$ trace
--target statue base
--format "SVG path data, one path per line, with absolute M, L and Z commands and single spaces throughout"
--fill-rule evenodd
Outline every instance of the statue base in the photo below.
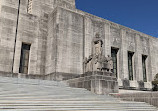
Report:
M 86 72 L 85 74 L 81 75 L 81 77 L 68 80 L 67 81 L 67 82 L 69 85 L 71 87 L 84 88 L 94 93 L 99 94 L 105 94 L 114 93 L 118 93 L 118 84 L 117 79 L 114 75 L 113 73 L 107 72 L 95 71 L 93 72 Z

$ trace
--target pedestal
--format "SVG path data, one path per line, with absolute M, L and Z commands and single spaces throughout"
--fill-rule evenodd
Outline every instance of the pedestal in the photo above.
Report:
M 95 72 L 86 72 L 85 74 L 81 75 L 81 77 L 73 79 L 68 80 L 67 82 L 69 85 L 71 87 L 84 88 L 97 94 L 102 94 L 117 93 L 118 91 L 118 83 L 116 78 L 113 73 L 107 72 L 93 71 Z

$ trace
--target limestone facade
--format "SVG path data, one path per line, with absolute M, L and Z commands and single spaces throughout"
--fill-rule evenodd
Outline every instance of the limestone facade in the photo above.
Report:
M 139 89 L 143 80 L 143 70 L 142 59 L 143 55 L 146 56 L 146 61 L 145 59 L 147 81 L 143 81 L 143 87 L 147 89 L 151 89 L 151 82 L 158 71 L 158 43 L 158 39 L 126 27 L 101 18 L 79 10 L 75 6 L 75 0 L 32 0 L 32 7 L 28 14 L 28 0 L 20 0 L 20 6 L 18 24 L 17 28 L 17 17 L 18 12 L 19 0 L 0 0 L 0 71 L 1 75 L 5 75 L 9 76 L 12 72 L 12 66 L 13 68 L 13 73 L 19 76 L 23 75 L 28 76 L 40 76 L 44 79 L 50 79 L 63 80 L 72 78 L 83 74 L 83 61 L 85 57 L 89 57 L 92 51 L 92 40 L 97 32 L 103 39 L 104 44 L 103 49 L 104 56 L 111 55 L 111 49 L 117 49 L 117 76 L 120 89 L 121 88 L 125 88 L 123 83 L 127 82 L 126 87 L 134 89 Z M 22 43 L 26 43 L 31 45 L 30 50 L 29 57 L 28 74 L 20 74 L 19 72 L 21 52 Z M 133 80 L 129 80 L 128 52 L 133 52 L 132 61 Z M 16 30 L 17 29 L 16 43 L 15 45 L 15 40 Z M 15 52 L 14 64 L 13 61 L 13 57 Z M 14 50 L 14 44 L 15 46 L 15 51 Z

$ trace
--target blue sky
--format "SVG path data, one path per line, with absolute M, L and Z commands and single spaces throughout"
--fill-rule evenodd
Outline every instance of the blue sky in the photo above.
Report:
M 155 37 L 158 37 L 158 0 L 76 0 L 76 7 L 79 9 L 92 14 L 106 19 L 111 21 L 128 27 L 133 29 L 144 33 Z

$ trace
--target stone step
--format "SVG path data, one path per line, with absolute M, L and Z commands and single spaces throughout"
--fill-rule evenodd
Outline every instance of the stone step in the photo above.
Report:
M 23 96 L 21 97 L 29 96 L 33 96 L 38 97 L 43 96 L 48 97 L 52 96 L 51 97 L 57 96 L 55 97 L 62 96 L 67 96 L 78 97 L 76 96 L 81 97 L 79 96 L 86 97 L 95 97 L 100 98 L 111 99 L 115 99 L 116 101 L 116 99 L 110 96 L 98 96 L 93 94 L 89 94 L 88 92 L 88 94 L 82 93 L 71 93 L 71 92 L 67 94 L 66 92 L 66 94 L 64 93 L 65 94 L 61 93 L 61 94 L 57 92 L 56 93 L 48 92 L 38 92 L 40 91 L 32 93 L 28 92 L 21 91 L 23 92 L 15 93 L 16 92 L 12 93 L 12 92 L 5 94 L 7 93 L 0 93 L 0 97 L 18 97 L 16 96 L 20 97 Z
M 112 97 L 108 95 L 96 95 L 91 92 L 87 91 L 86 89 L 78 88 L 73 88 L 69 87 L 64 83 L 53 81 L 31 80 L 23 79 L 11 78 L 13 79 L 7 78 L 0 78 L 0 110 L 5 111 L 58 111 L 156 111 L 158 110 L 154 107 L 148 104 L 141 102 L 132 102 L 122 101 L 118 99 Z
M 93 103 L 98 104 L 105 104 L 109 105 L 110 104 L 117 105 L 132 106 L 152 106 L 144 103 L 134 103 L 130 102 L 132 103 L 128 102 L 127 103 L 120 101 L 122 102 L 119 102 L 115 101 L 117 102 L 109 101 L 94 101 L 88 100 L 90 101 L 83 101 L 85 100 L 80 101 L 72 100 L 74 101 L 70 100 L 72 101 L 66 100 L 59 100 L 61 101 L 57 100 L 59 101 L 55 100 L 56 101 L 48 100 L 15 100 L 17 101 L 13 100 L 2 100 L 1 99 L 0 104 L 10 104 L 8 105 L 15 104 L 31 104 L 29 103 L 34 104 L 95 104 Z
M 24 108 L 18 107 L 20 108 L 16 107 L 6 107 L 0 108 L 0 109 L 4 110 L 5 109 L 11 109 L 9 110 L 13 109 L 17 109 L 15 110 L 20 109 L 37 109 L 35 110 L 39 109 L 43 109 L 43 111 L 45 111 L 45 109 L 53 109 L 53 111 L 56 110 L 117 110 L 115 111 L 120 110 L 124 110 L 122 109 L 126 110 L 124 109 L 131 111 L 131 110 L 138 111 L 138 110 L 143 111 L 150 111 L 148 110 L 153 111 L 157 111 L 153 109 L 146 109 L 140 108 L 142 109 L 134 108 L 136 109 L 131 108 L 127 108 L 129 109 L 118 107 L 114 108 L 108 107 L 106 108 L 102 107 L 104 108 L 100 107 L 71 107 L 73 106 L 67 107 L 51 107 L 45 106 L 47 107 L 36 107 L 32 106 L 34 107 L 22 107 Z
M 68 93 L 70 94 L 64 93 L 56 93 L 58 92 L 54 93 L 48 92 L 49 93 L 44 92 L 40 93 L 41 92 L 34 92 L 33 94 L 31 93 L 22 92 L 20 93 L 16 93 L 12 94 L 14 93 L 10 93 L 4 94 L 6 93 L 2 94 L 4 93 L 0 94 L 0 97 L 9 97 L 13 96 L 11 97 L 15 96 L 13 97 L 20 96 L 18 97 L 25 96 L 65 96 L 63 95 L 68 96 L 72 96 L 72 97 L 76 96 L 80 97 L 82 94 L 82 97 L 92 97 L 105 98 L 110 99 L 108 98 L 113 99 L 114 99 L 116 98 L 112 98 L 111 96 L 99 96 L 92 94 L 76 93 L 77 94 L 73 93 Z
M 48 92 L 44 91 L 42 92 L 38 91 L 34 91 L 34 93 L 39 94 L 45 94 L 46 93 L 50 94 L 54 95 L 52 94 L 58 95 L 67 94 L 67 92 L 70 96 L 72 94 L 76 94 L 89 95 L 95 95 L 90 93 L 86 92 L 88 93 L 85 92 L 81 93 L 83 92 L 79 92 L 69 91 L 70 92 L 65 91 L 62 93 L 58 93 L 58 91 L 54 91 L 56 92 L 52 91 Z M 4 91 L 6 92 L 1 92 L 0 95 L 4 95 L 5 93 L 5 95 L 10 94 L 15 94 L 13 95 L 20 94 L 30 94 L 31 92 L 17 91 L 16 93 L 15 91 L 13 92 L 6 91 L 8 92 Z M 109 97 L 110 97 L 110 96 L 109 95 Z
M 41 85 L 46 86 L 54 86 L 63 87 L 68 86 L 62 83 L 44 83 L 38 82 L 40 83 L 36 82 L 34 83 L 31 81 L 24 82 L 22 81 L 13 82 L 9 81 L 5 81 L 7 82 L 2 82 L 0 83 L 5 83 L 10 82 L 10 85 L 12 83 L 13 84 L 17 84 L 22 85 L 20 84 L 24 85 L 22 84 L 29 85 L 40 85 L 43 86 Z
M 105 101 L 104 100 L 99 100 L 99 99 L 83 99 L 81 100 L 81 99 L 74 99 L 74 98 L 70 98 L 70 99 L 69 98 L 68 99 L 62 99 L 62 98 L 59 98 L 58 100 L 55 98 L 55 99 L 49 99 L 49 98 L 48 99 L 47 98 L 45 99 L 45 98 L 43 98 L 41 99 L 41 98 L 35 98 L 35 99 L 27 99 L 26 97 L 25 99 L 1 99 L 2 102 L 10 100 L 10 101 L 66 101 L 67 100 L 67 101 L 79 101 L 79 102 L 83 102 L 84 103 L 84 101 L 88 102 L 89 101 L 90 102 L 90 101 L 95 101 L 96 102 L 98 101 L 99 102 L 99 101 L 102 102 L 103 101 L 103 102 L 115 102 L 118 103 L 119 101 L 110 101 L 110 100 L 105 100 Z M 60 100 L 59 99 L 60 99 Z M 71 100 L 70 100 L 71 99 Z M 73 99 L 73 100 L 72 100 Z
M 54 87 L 53 86 L 51 87 L 47 87 L 39 88 L 37 87 L 33 88 L 35 87 L 31 88 L 33 86 L 28 87 L 24 86 L 16 87 L 11 86 L 13 85 L 9 85 L 10 87 L 9 89 L 9 86 L 7 90 L 7 88 L 3 89 L 0 90 L 1 91 L 5 91 L 3 92 L 8 91 L 18 91 L 16 92 L 23 90 L 24 88 L 22 87 L 29 88 L 29 90 L 36 91 L 48 89 L 46 90 L 49 91 L 47 92 L 52 91 L 52 89 L 53 88 L 53 90 L 54 90 L 59 91 L 63 91 L 67 92 L 68 91 L 72 91 L 72 89 L 73 89 L 73 93 L 74 92 L 78 92 L 87 93 L 91 93 L 92 95 L 92 92 L 87 92 L 86 88 L 85 90 L 81 89 L 81 91 L 79 88 L 77 89 L 70 88 L 68 87 L 64 88 Z M 2 86 L 0 85 L 2 87 L 6 87 L 8 86 Z M 51 88 L 51 89 L 49 89 L 47 88 Z
M 82 105 L 53 105 L 49 106 L 51 105 L 47 106 L 49 105 L 45 106 L 43 106 L 39 105 L 41 106 L 37 105 L 31 106 L 27 105 L 29 106 L 24 105 L 22 106 L 23 105 L 19 106 L 20 105 L 14 106 L 7 106 L 6 105 L 5 108 L 12 109 L 10 108 L 15 109 L 28 109 L 33 108 L 31 109 L 40 108 L 107 108 L 112 109 L 121 108 L 121 109 L 126 107 L 120 106 L 116 106 L 110 107 L 112 106 L 98 105 L 92 105 L 94 106 L 90 105 L 86 105 L 80 104 Z M 138 107 L 135 109 L 151 109 L 151 107 L 147 107 L 143 106 L 145 107 Z M 0 109 L 3 109 L 4 108 L 4 106 L 1 106 L 0 105 Z M 134 108 L 132 107 L 128 107 L 128 109 Z
M 75 92 L 71 91 L 67 92 L 66 91 L 62 93 L 58 93 L 58 91 L 53 92 L 55 91 L 45 92 L 44 90 L 42 93 L 39 91 L 34 91 L 34 96 L 36 94 L 45 94 L 45 93 L 53 95 L 61 95 L 65 94 L 72 95 L 95 95 L 90 93 L 86 92 L 88 93 L 84 92 L 86 93 L 82 92 L 84 93 L 80 92 Z M 25 95 L 29 94 L 27 95 L 32 94 L 33 95 L 31 92 L 26 92 L 22 91 L 16 92 L 10 92 L 6 91 L 8 92 L 4 91 L 6 92 L 2 92 L 1 91 L 0 96 L 5 95 L 11 95 L 9 94 L 16 95 L 20 94 L 18 95 L 23 94 L 27 94 Z M 107 97 L 108 97 L 108 96 L 107 95 Z M 112 97 L 111 96 L 111 98 L 112 98 Z
M 110 99 L 105 99 L 105 100 L 101 98 L 89 97 L 90 98 L 86 97 L 85 98 L 81 97 L 83 98 L 68 96 L 60 96 L 54 97 L 56 96 L 52 97 L 51 96 L 49 97 L 44 97 L 46 96 L 41 97 L 31 96 L 26 97 L 28 96 L 24 97 L 1 97 L 1 100 L 8 100 L 6 99 L 13 100 L 29 100 L 33 99 L 31 100 L 40 99 L 42 100 L 45 99 L 57 100 L 58 99 L 63 100 L 63 98 L 67 98 L 67 100 L 71 100 L 69 99 L 74 100 L 90 100 L 88 101 L 93 100 L 108 101 L 115 101 Z M 116 101 L 118 101 L 117 99 Z
M 82 103 L 78 104 L 72 104 L 74 103 L 68 104 L 66 103 L 62 104 L 58 103 L 60 104 L 49 104 L 51 103 L 47 104 L 42 104 L 44 103 L 40 104 L 36 103 L 35 105 L 35 103 L 33 104 L 27 103 L 29 104 L 19 104 L 15 103 L 17 104 L 0 104 L 0 108 L 3 108 L 4 106 L 8 108 L 8 107 L 12 108 L 10 107 L 19 107 L 17 108 L 21 107 L 25 108 L 23 107 L 33 107 L 31 106 L 38 107 L 43 107 L 41 106 L 46 107 L 106 107 L 104 108 L 110 107 L 111 109 L 111 105 L 114 107 L 112 108 L 116 107 L 119 108 L 117 107 L 122 108 L 126 108 L 127 106 L 126 105 L 122 106 L 122 104 L 112 104 L 113 103 L 109 104 L 105 105 L 106 104 L 98 104 L 92 103 L 94 104 L 90 103 L 92 104 L 88 103 L 90 104 L 87 103 L 83 104 L 84 103 L 80 104 Z M 137 109 L 143 108 L 144 110 L 144 108 L 147 109 L 154 109 L 154 107 L 152 107 L 149 105 L 150 106 L 144 105 L 140 105 L 138 106 L 137 104 Z M 127 108 L 132 108 L 136 105 L 128 105 L 129 107 Z
M 93 111 L 91 110 L 96 111 L 100 111 L 101 110 L 106 111 L 104 110 L 111 111 L 156 111 L 158 110 L 150 109 L 140 109 L 134 108 L 136 109 L 128 108 L 130 109 L 122 108 L 97 108 L 93 107 L 89 108 L 85 108 L 81 107 L 82 108 L 76 107 L 77 108 L 72 107 L 68 107 L 60 108 L 55 107 L 51 108 L 53 107 L 49 107 L 45 108 L 47 107 L 35 108 L 34 107 L 28 108 L 18 108 L 20 109 L 16 108 L 5 108 L 5 107 L 1 109 L 4 111 L 49 111 L 47 110 L 52 111 L 52 110 L 55 111 L 53 110 L 63 111 L 61 110 L 65 111 L 69 110 L 73 111 L 77 111 L 75 110 L 80 111 L 84 111 L 82 110 L 89 111 Z
M 3 111 L 88 111 L 87 109 L 85 110 L 81 109 L 83 110 L 81 110 L 75 109 L 77 110 L 73 109 L 52 109 L 54 110 L 50 109 L 11 109 L 13 110 L 7 109 L 3 109 Z M 156 110 L 151 110 L 153 109 L 149 110 L 141 110 L 129 109 L 131 110 L 123 109 L 111 110 L 107 109 L 109 110 L 102 109 L 98 110 L 92 109 L 90 111 L 158 111 Z
M 116 109 L 112 110 L 110 110 L 108 109 L 109 110 L 103 109 L 98 109 L 100 110 L 96 109 L 98 110 L 94 109 L 89 109 L 91 110 L 87 109 L 53 109 L 53 110 L 49 108 L 50 109 L 46 108 L 44 109 L 1 109 L 4 111 L 89 111 L 87 110 L 92 111 L 127 111 L 129 110 L 120 109 L 114 110 Z M 147 110 L 150 111 L 155 111 L 153 110 Z M 130 111 L 131 111 L 131 110 L 130 109 Z M 135 109 L 135 111 L 136 111 L 136 110 Z M 137 109 L 137 111 L 138 111 L 138 110 Z M 142 110 L 141 109 L 141 111 L 142 111 Z
M 96 102 L 90 103 L 61 103 L 63 104 L 59 103 L 44 103 L 46 104 L 42 103 L 34 103 L 30 102 L 32 103 L 15 103 L 9 104 L 11 103 L 6 103 L 2 104 L 1 102 L 0 106 L 6 105 L 4 106 L 39 106 L 37 105 L 44 106 L 56 106 L 69 105 L 69 106 L 72 105 L 76 105 L 74 106 L 78 105 L 76 106 L 81 105 L 86 106 L 84 105 L 89 106 L 89 105 L 100 106 L 104 105 L 106 104 L 104 103 L 106 102 L 98 103 L 94 103 Z M 123 105 L 121 103 L 119 104 L 115 104 L 114 102 L 114 105 L 111 101 L 111 104 L 109 101 L 109 103 L 105 103 L 108 104 L 105 106 L 109 107 L 111 106 L 107 106 L 109 105 L 118 106 Z M 143 105 L 145 104 L 139 105 L 137 103 L 138 108 L 139 107 L 145 106 Z M 129 103 L 129 106 L 131 106 L 131 107 L 135 105 L 131 105 Z M 146 106 L 150 106 L 152 105 L 144 105 Z M 124 104 L 124 106 L 128 106 L 126 105 Z

